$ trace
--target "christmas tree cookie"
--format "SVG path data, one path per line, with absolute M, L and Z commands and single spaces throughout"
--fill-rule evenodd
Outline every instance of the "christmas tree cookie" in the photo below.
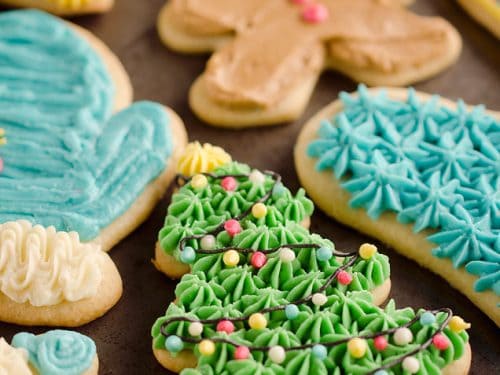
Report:
M 393 300 L 383 308 L 378 307 L 387 297 L 390 287 L 390 270 L 388 258 L 378 252 L 375 246 L 366 243 L 354 251 L 336 249 L 331 241 L 309 231 L 301 222 L 312 214 L 313 207 L 301 190 L 294 196 L 281 182 L 280 176 L 274 172 L 253 170 L 245 165 L 234 162 L 220 149 L 197 144 L 189 147 L 180 172 L 190 172 L 178 178 L 182 185 L 172 198 L 164 226 L 160 232 L 157 250 L 157 266 L 168 275 L 179 274 L 164 267 L 178 267 L 181 263 L 185 272 L 176 289 L 176 299 L 152 327 L 153 352 L 160 363 L 167 368 L 185 375 L 216 374 L 358 374 L 441 373 L 466 374 L 470 364 L 470 350 L 466 329 L 469 325 L 446 308 L 429 311 L 396 308 Z M 159 251 L 168 254 L 169 264 L 158 262 Z

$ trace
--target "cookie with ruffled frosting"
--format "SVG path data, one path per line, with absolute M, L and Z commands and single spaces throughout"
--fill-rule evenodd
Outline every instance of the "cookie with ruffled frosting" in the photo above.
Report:
M 60 231 L 77 231 L 82 241 L 99 241 L 107 251 L 145 220 L 174 176 L 177 158 L 186 143 L 186 134 L 181 120 L 173 111 L 157 103 L 146 101 L 131 104 L 132 90 L 127 74 L 119 61 L 101 41 L 87 31 L 41 11 L 31 10 L 8 11 L 0 14 L 0 49 L 3 57 L 0 67 L 5 73 L 0 78 L 2 90 L 0 124 L 5 142 L 0 147 L 0 223 L 22 219 L 47 227 L 54 226 Z
M 0 337 L 0 372 L 4 370 L 3 374 L 30 375 L 98 375 L 98 360 L 96 346 L 92 339 L 76 332 L 61 330 L 53 330 L 39 335 L 23 332 L 15 335 L 10 346 L 6 343 L 4 339 Z
M 418 16 L 402 7 L 409 1 L 387 0 L 327 0 L 307 1 L 285 0 L 249 0 L 243 1 L 221 0 L 174 0 L 168 2 L 161 11 L 158 20 L 158 28 L 161 39 L 169 47 L 177 51 L 190 53 L 213 52 L 202 75 L 192 85 L 189 96 L 190 105 L 196 115 L 211 125 L 232 128 L 275 124 L 294 120 L 302 114 L 311 96 L 319 76 L 326 69 L 337 70 L 357 81 L 373 85 L 402 86 L 434 76 L 455 62 L 461 50 L 461 39 L 456 29 L 443 18 Z
M 109 255 L 102 251 L 100 246 L 94 243 L 81 243 L 77 232 L 57 232 L 54 227 L 46 228 L 22 220 L 0 224 L 0 321 L 24 325 L 69 326 L 77 326 L 85 324 L 103 315 L 117 303 L 122 293 L 122 281 L 117 269 Z
M 500 3 L 496 0 L 458 0 L 458 3 L 478 22 L 483 26 L 489 30 L 495 36 L 500 39 Z
M 412 90 L 382 89 L 370 89 L 360 86 L 358 93 L 351 95 L 342 92 L 339 99 L 322 110 L 307 123 L 300 134 L 295 149 L 296 168 L 302 184 L 319 207 L 337 220 L 373 236 L 438 274 L 463 293 L 495 322 L 500 325 L 500 174 L 500 123 L 498 114 L 485 110 L 483 106 L 468 107 L 461 101 L 455 103 Z
M 114 6 L 114 0 L 0 0 L 0 4 L 3 4 L 14 7 L 31 8 L 36 8 L 61 16 L 71 16 L 94 13 L 103 13 L 108 11 Z

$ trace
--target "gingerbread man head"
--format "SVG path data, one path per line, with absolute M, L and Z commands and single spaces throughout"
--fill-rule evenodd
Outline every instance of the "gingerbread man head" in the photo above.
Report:
M 173 49 L 185 52 L 203 52 L 215 50 L 204 72 L 194 84 L 190 94 L 190 103 L 194 112 L 205 121 L 218 126 L 237 127 L 272 124 L 296 119 L 303 112 L 321 72 L 328 68 L 337 70 L 358 81 L 373 85 L 406 85 L 433 76 L 455 61 L 461 49 L 461 41 L 457 32 L 448 22 L 439 18 L 418 16 L 404 9 L 397 1 L 365 0 L 249 0 L 236 2 L 231 0 L 175 0 L 168 3 L 160 14 L 159 29 L 162 40 Z

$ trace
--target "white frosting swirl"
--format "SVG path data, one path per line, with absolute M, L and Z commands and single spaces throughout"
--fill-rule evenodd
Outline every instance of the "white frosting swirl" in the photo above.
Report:
M 28 221 L 21 220 L 13 222 L 9 222 L 0 225 L 0 291 L 8 297 L 18 303 L 28 302 L 34 306 L 48 306 L 58 304 L 64 301 L 74 302 L 96 295 L 102 278 L 101 266 L 105 256 L 98 245 L 92 243 L 82 244 L 76 232 L 56 232 L 54 227 L 45 228 L 39 225 L 32 226 Z
M 23 349 L 17 349 L 12 347 L 2 338 L 0 338 L 0 375 L 10 375 L 14 374 L 19 375 L 31 375 L 32 373 L 29 368 L 27 363 L 28 357 L 27 352 Z

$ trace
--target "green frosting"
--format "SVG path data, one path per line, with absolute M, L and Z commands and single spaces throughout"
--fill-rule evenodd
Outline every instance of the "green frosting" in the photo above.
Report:
M 235 332 L 229 335 L 216 331 L 216 324 L 204 324 L 202 338 L 224 337 L 245 346 L 266 347 L 277 345 L 287 348 L 318 343 L 327 343 L 399 327 L 411 321 L 417 315 L 411 308 L 397 309 L 391 300 L 383 309 L 374 305 L 369 291 L 385 282 L 390 276 L 388 257 L 378 253 L 366 260 L 358 258 L 352 263 L 348 263 L 351 257 L 342 258 L 332 257 L 326 261 L 318 260 L 316 247 L 311 248 L 311 244 L 335 249 L 333 242 L 310 232 L 298 223 L 312 214 L 313 206 L 301 190 L 294 196 L 286 189 L 280 189 L 280 194 L 273 194 L 266 204 L 268 211 L 266 217 L 258 220 L 249 215 L 240 221 L 242 231 L 233 237 L 223 230 L 216 235 L 216 248 L 230 248 L 263 250 L 295 245 L 295 259 L 288 262 L 282 260 L 278 251 L 268 253 L 265 265 L 258 269 L 251 265 L 251 253 L 241 253 L 238 266 L 231 268 L 223 263 L 223 253 L 199 254 L 191 267 L 193 273 L 183 276 L 176 289 L 176 303 L 169 306 L 165 315 L 157 320 L 152 329 L 155 348 L 165 349 L 165 338 L 160 331 L 167 318 L 184 317 L 201 320 L 247 317 L 262 310 L 294 303 L 319 291 L 341 266 L 352 275 L 352 282 L 346 286 L 335 280 L 326 288 L 327 302 L 322 306 L 306 303 L 298 304 L 298 316 L 290 321 L 282 308 L 264 314 L 269 324 L 262 330 L 249 329 L 247 321 L 234 321 Z M 201 357 L 196 345 L 185 342 L 183 347 L 193 349 L 198 358 L 198 368 L 184 370 L 181 375 L 230 374 L 300 375 L 305 374 L 366 374 L 407 353 L 432 337 L 446 316 L 441 312 L 432 326 L 421 326 L 418 321 L 410 326 L 414 336 L 412 343 L 399 347 L 389 337 L 389 345 L 382 353 L 373 348 L 373 340 L 369 340 L 366 354 L 360 359 L 352 358 L 345 343 L 328 348 L 326 359 L 318 359 L 311 348 L 287 352 L 285 361 L 279 364 L 272 362 L 266 351 L 253 350 L 247 360 L 234 360 L 235 345 L 217 342 L 215 354 Z M 187 236 L 209 233 L 223 222 L 244 212 L 273 188 L 274 183 L 269 176 L 263 184 L 253 183 L 245 178 L 238 178 L 238 189 L 231 194 L 220 187 L 220 179 L 209 178 L 209 184 L 205 189 L 193 190 L 189 183 L 185 184 L 174 197 L 159 237 L 163 250 L 178 257 L 179 240 Z M 415 355 L 421 366 L 420 374 L 434 374 L 449 363 L 461 356 L 468 338 L 465 332 L 458 334 L 446 328 L 443 333 L 450 339 L 449 349 L 441 351 L 431 346 Z M 166 325 L 166 334 L 189 338 L 189 322 L 177 321 Z M 232 163 L 216 171 L 218 175 L 250 173 L 248 166 Z M 388 374 L 403 374 L 400 364 L 388 370 Z M 199 248 L 198 240 L 190 240 L 187 244 L 195 249 Z

